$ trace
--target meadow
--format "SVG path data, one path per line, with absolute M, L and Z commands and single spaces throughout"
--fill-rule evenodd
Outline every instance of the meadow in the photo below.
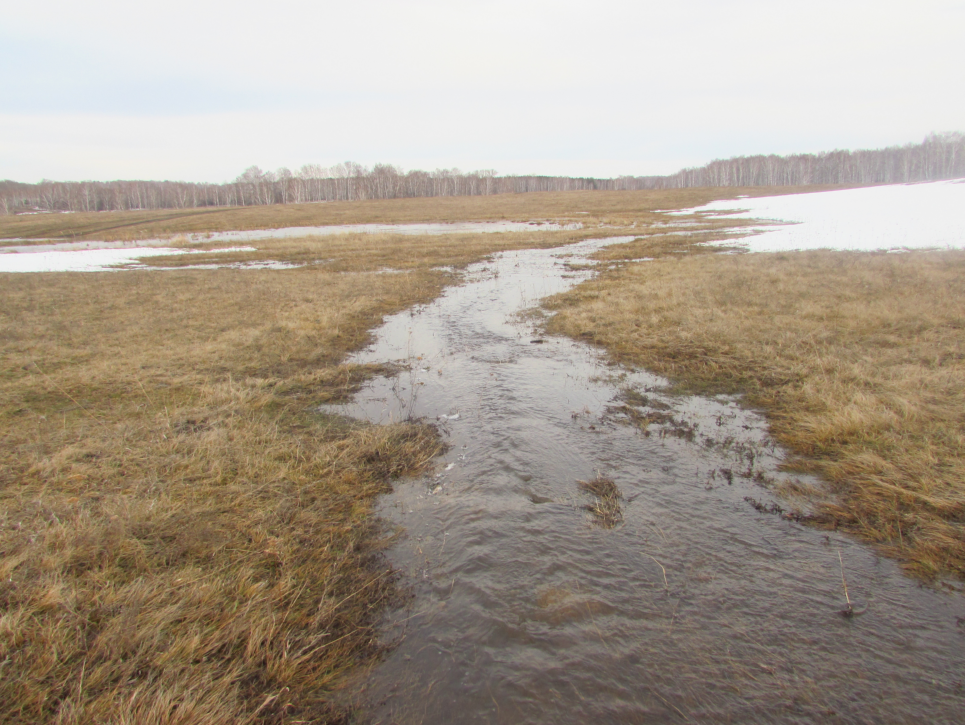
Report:
M 566 242 L 549 234 L 419 239 L 370 235 L 280 242 L 267 256 L 326 261 L 288 270 L 182 269 L 89 273 L 5 274 L 0 279 L 0 437 L 0 723 L 207 723 L 337 721 L 346 714 L 330 705 L 328 692 L 346 670 L 378 656 L 372 628 L 382 607 L 404 594 L 378 554 L 384 532 L 369 514 L 372 500 L 398 477 L 426 470 L 444 445 L 433 427 L 417 420 L 379 428 L 318 413 L 318 405 L 343 399 L 379 368 L 342 364 L 348 352 L 362 346 L 384 316 L 429 300 L 456 279 L 450 268 L 502 249 Z
M 182 256 L 148 260 L 166 270 L 0 275 L 0 723 L 229 723 L 344 722 L 351 714 L 333 705 L 331 694 L 347 672 L 380 656 L 373 632 L 381 611 L 405 597 L 405 587 L 378 555 L 386 537 L 370 507 L 394 479 L 430 469 L 444 442 L 424 420 L 375 427 L 319 413 L 318 405 L 344 399 L 381 368 L 345 364 L 385 316 L 428 301 L 457 280 L 460 267 L 501 250 L 556 246 L 592 236 L 636 234 L 639 240 L 601 251 L 601 276 L 552 301 L 549 330 L 601 345 L 617 360 L 660 372 L 686 392 L 738 392 L 766 412 L 776 438 L 792 452 L 794 468 L 821 473 L 831 488 L 806 492 L 831 522 L 874 542 L 922 577 L 965 576 L 963 444 L 965 253 L 951 252 L 896 255 L 821 252 L 722 256 L 696 242 L 714 239 L 734 221 L 713 220 L 685 241 L 651 225 L 689 220 L 661 213 L 738 195 L 775 191 L 733 188 L 643 192 L 581 192 L 279 206 L 196 212 L 126 212 L 0 217 L 2 238 L 137 239 L 196 232 L 347 223 L 488 220 L 583 221 L 584 230 L 425 237 L 365 234 L 252 242 L 253 251 L 193 255 L 189 264 L 274 260 L 304 265 L 293 269 L 185 269 Z
M 0 239 L 44 239 L 126 241 L 192 233 L 348 224 L 477 221 L 498 220 L 522 221 L 545 220 L 581 222 L 591 227 L 600 224 L 623 226 L 650 221 L 667 221 L 660 210 L 688 208 L 719 199 L 730 199 L 742 195 L 759 196 L 792 193 L 799 191 L 844 188 L 836 186 L 804 187 L 698 188 L 676 190 L 510 194 L 464 197 L 441 197 L 204 209 L 110 212 L 87 212 L 0 216 Z

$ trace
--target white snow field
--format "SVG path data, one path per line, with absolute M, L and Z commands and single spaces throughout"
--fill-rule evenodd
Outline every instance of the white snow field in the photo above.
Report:
M 742 246 L 753 252 L 768 252 L 819 249 L 870 251 L 965 247 L 965 179 L 947 181 L 881 186 L 834 191 L 718 201 L 676 214 L 696 212 L 739 219 L 755 219 L 782 222 L 787 225 L 756 229 L 760 234 L 723 243 Z
M 73 251 L 46 251 L 22 253 L 0 253 L 0 272 L 79 272 L 116 271 L 126 269 L 144 269 L 146 265 L 135 263 L 139 257 L 197 253 L 202 250 L 193 250 L 173 248 L 137 248 L 94 249 Z M 253 251 L 252 247 L 236 247 L 211 251 L 225 252 L 236 251 Z

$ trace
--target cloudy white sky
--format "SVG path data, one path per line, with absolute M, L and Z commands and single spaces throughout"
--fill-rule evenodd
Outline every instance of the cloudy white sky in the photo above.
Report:
M 739 154 L 807 152 L 919 142 L 929 132 L 965 129 L 965 1 L 740 0 L 582 1 L 560 0 L 310 0 L 169 0 L 156 4 L 122 0 L 0 0 L 0 177 L 24 181 L 135 178 L 225 182 L 253 163 L 265 169 L 352 160 L 368 165 L 379 161 L 410 168 L 495 169 L 500 172 L 605 176 L 656 174 Z

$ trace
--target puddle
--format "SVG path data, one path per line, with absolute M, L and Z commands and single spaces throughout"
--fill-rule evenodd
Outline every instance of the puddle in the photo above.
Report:
M 195 243 L 212 241 L 219 242 L 237 242 L 269 239 L 335 235 L 359 233 L 366 234 L 437 235 L 467 233 L 495 233 L 541 231 L 576 230 L 584 228 L 581 223 L 567 223 L 491 221 L 486 222 L 430 223 L 396 224 L 368 224 L 292 227 L 272 229 L 185 234 L 189 242 Z
M 171 248 L 163 246 L 171 243 L 171 238 L 113 242 L 99 241 L 68 242 L 55 240 L 35 240 L 46 244 L 29 243 L 29 239 L 0 239 L 0 272 L 105 271 L 120 269 L 145 269 L 149 267 L 132 264 L 138 257 L 188 253 L 193 250 Z M 302 227 L 177 235 L 181 239 L 193 244 L 208 242 L 242 243 L 258 240 L 363 233 L 368 234 L 389 233 L 407 235 L 436 235 L 466 233 L 493 233 L 572 230 L 583 229 L 583 223 L 568 223 L 492 221 L 482 222 L 392 224 L 368 224 Z M 191 268 L 208 269 L 223 267 L 251 269 L 283 269 L 292 267 L 282 262 L 226 265 L 199 265 Z M 211 251 L 236 251 L 232 249 Z
M 965 700 L 965 602 L 960 591 L 947 595 L 903 577 L 896 564 L 843 536 L 803 527 L 774 507 L 792 508 L 769 493 L 783 455 L 769 438 L 763 417 L 740 408 L 734 398 L 671 397 L 660 378 L 608 365 L 595 350 L 569 339 L 537 337 L 515 314 L 588 277 L 564 266 L 602 246 L 631 238 L 587 241 L 561 249 L 506 253 L 470 268 L 464 285 L 449 289 L 434 303 L 387 319 L 372 347 L 356 357 L 360 362 L 402 360 L 410 367 L 395 379 L 377 379 L 339 412 L 381 423 L 414 417 L 436 421 L 451 446 L 432 475 L 401 483 L 382 502 L 378 513 L 401 533 L 386 555 L 414 590 L 410 606 L 387 617 L 378 636 L 396 647 L 349 691 L 371 722 L 425 723 L 748 722 L 905 722 L 927 715 L 929 722 L 959 722 Z M 606 495 L 619 506 L 604 526 L 592 510 Z M 842 565 L 856 616 L 845 618 Z

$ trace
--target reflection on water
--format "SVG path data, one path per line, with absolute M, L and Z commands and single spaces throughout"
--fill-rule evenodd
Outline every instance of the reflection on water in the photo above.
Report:
M 0 239 L 0 272 L 99 271 L 114 269 L 121 265 L 129 265 L 138 257 L 188 253 L 195 250 L 165 248 L 173 240 L 169 237 L 131 241 L 94 241 L 72 242 L 49 240 Z M 576 230 L 584 228 L 581 223 L 488 221 L 480 222 L 390 224 L 360 224 L 199 233 L 179 235 L 180 240 L 193 244 L 209 242 L 248 242 L 259 240 L 352 234 L 442 235 L 446 234 Z M 231 267 L 248 269 L 289 268 L 293 266 L 281 263 L 249 263 L 222 265 L 200 265 L 192 268 L 209 269 Z M 254 251 L 249 248 L 212 250 L 213 251 Z M 45 241 L 50 243 L 39 244 L 35 241 Z
M 341 411 L 377 422 L 424 416 L 437 421 L 452 446 L 432 475 L 400 484 L 381 504 L 381 515 L 401 530 L 388 556 L 416 593 L 409 607 L 389 616 L 379 636 L 396 647 L 357 684 L 351 697 L 373 722 L 430 723 L 742 722 L 906 722 L 924 715 L 930 722 L 960 722 L 965 702 L 965 606 L 960 592 L 938 593 L 904 577 L 893 562 L 841 535 L 809 529 L 779 515 L 761 514 L 746 497 L 769 507 L 782 454 L 769 439 L 763 419 L 730 400 L 669 396 L 661 379 L 606 364 L 593 349 L 568 339 L 538 338 L 512 314 L 586 277 L 562 266 L 611 240 L 582 242 L 564 249 L 507 253 L 471 268 L 466 285 L 449 290 L 433 304 L 388 319 L 362 361 L 404 360 L 411 367 L 397 378 L 377 380 Z M 593 500 L 578 484 L 602 473 L 622 492 L 622 521 L 611 530 L 597 525 L 585 508 Z M 851 598 L 865 613 L 846 619 L 840 555 Z
M 217 241 L 241 242 L 268 239 L 339 235 L 356 233 L 369 234 L 434 235 L 466 233 L 493 233 L 541 231 L 576 230 L 584 226 L 579 223 L 562 224 L 545 222 L 527 222 L 492 221 L 484 222 L 428 223 L 394 224 L 354 224 L 323 226 L 295 227 L 271 229 L 188 234 L 188 240 L 192 242 Z

